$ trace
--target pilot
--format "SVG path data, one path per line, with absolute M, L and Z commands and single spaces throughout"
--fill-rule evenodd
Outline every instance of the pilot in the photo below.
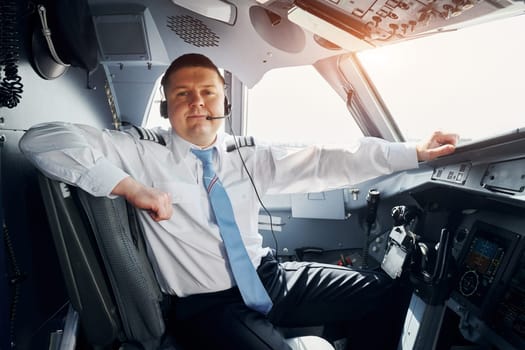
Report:
M 455 134 L 436 132 L 422 144 L 393 143 L 377 138 L 365 138 L 345 147 L 310 146 L 301 149 L 256 142 L 235 143 L 232 136 L 220 131 L 225 111 L 225 82 L 215 64 L 208 57 L 198 54 L 186 54 L 174 60 L 165 73 L 162 82 L 171 129 L 157 131 L 165 141 L 165 145 L 139 139 L 125 132 L 59 122 L 35 125 L 20 140 L 20 149 L 36 167 L 50 177 L 78 186 L 95 196 L 122 196 L 137 209 L 143 228 L 149 256 L 162 291 L 171 297 L 174 311 L 170 326 L 179 341 L 194 349 L 289 349 L 277 327 L 313 326 L 343 322 L 365 325 L 365 320 L 390 327 L 384 322 L 390 315 L 386 312 L 394 284 L 384 273 L 311 262 L 279 262 L 270 248 L 262 246 L 262 238 L 257 229 L 261 197 L 265 194 L 323 191 L 347 186 L 385 174 L 417 167 L 419 160 L 430 160 L 453 152 L 458 138 Z M 373 341 L 383 341 L 383 335 L 366 339 L 366 349 L 382 348 Z M 349 348 L 361 348 L 353 338 L 360 338 L 350 334 Z

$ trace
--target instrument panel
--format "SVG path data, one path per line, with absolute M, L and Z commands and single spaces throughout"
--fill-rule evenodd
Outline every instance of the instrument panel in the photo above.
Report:
M 470 322 L 468 317 L 474 317 L 485 324 L 490 331 L 483 334 L 479 334 L 478 337 L 497 337 L 509 342 L 518 348 L 525 346 L 525 250 L 523 239 L 525 232 L 517 232 L 498 226 L 498 220 L 493 220 L 490 224 L 484 221 L 481 213 L 468 228 L 462 227 L 456 235 L 456 243 L 453 252 L 458 264 L 458 270 L 457 281 L 452 291 L 451 298 L 457 305 L 461 305 L 460 311 L 456 310 L 464 319 L 466 323 Z
M 475 305 L 481 307 L 485 301 L 485 297 L 496 280 L 503 264 L 506 260 L 514 234 L 482 223 L 477 223 L 476 228 L 460 270 L 460 275 L 457 289 L 461 295 Z

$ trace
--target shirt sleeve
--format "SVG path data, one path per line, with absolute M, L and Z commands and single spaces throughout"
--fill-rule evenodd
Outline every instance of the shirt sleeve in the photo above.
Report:
M 268 180 L 265 187 L 268 193 L 294 193 L 317 192 L 350 186 L 382 175 L 390 174 L 394 172 L 418 167 L 416 145 L 409 143 L 399 143 L 389 142 L 378 138 L 366 137 L 351 145 L 340 145 L 310 146 L 303 148 L 297 148 L 282 146 L 269 146 L 266 150 L 266 155 L 262 157 L 266 164 L 259 164 L 258 169 L 262 173 L 262 178 Z
M 112 197 L 111 192 L 116 185 L 129 174 L 123 170 L 123 157 L 133 158 L 134 140 L 120 132 L 99 129 L 85 125 L 56 122 L 36 125 L 29 129 L 20 140 L 19 147 L 23 154 L 41 171 L 47 176 L 79 187 L 95 196 L 107 196 Z

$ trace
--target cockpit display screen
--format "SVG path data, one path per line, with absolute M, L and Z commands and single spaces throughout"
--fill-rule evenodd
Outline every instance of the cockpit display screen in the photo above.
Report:
M 487 274 L 492 275 L 493 273 L 492 269 L 498 264 L 493 261 L 501 256 L 502 250 L 497 244 L 486 239 L 480 238 L 476 238 L 473 244 L 472 249 L 467 257 L 466 264 L 469 268 L 474 270 L 481 274 Z
M 490 288 L 493 283 L 499 267 L 504 257 L 508 242 L 500 236 L 484 230 L 478 230 L 474 238 L 471 243 L 463 264 L 458 287 L 459 292 L 473 303 L 479 306 L 483 303 L 484 296 Z

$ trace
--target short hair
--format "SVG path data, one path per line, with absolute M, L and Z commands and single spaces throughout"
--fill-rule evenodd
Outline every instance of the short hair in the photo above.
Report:
M 190 67 L 198 67 L 209 68 L 215 71 L 219 77 L 223 84 L 225 84 L 225 81 L 217 66 L 206 56 L 201 54 L 193 53 L 189 53 L 180 56 L 173 61 L 167 69 L 163 76 L 161 80 L 161 84 L 165 93 L 166 85 L 170 76 L 180 69 Z

